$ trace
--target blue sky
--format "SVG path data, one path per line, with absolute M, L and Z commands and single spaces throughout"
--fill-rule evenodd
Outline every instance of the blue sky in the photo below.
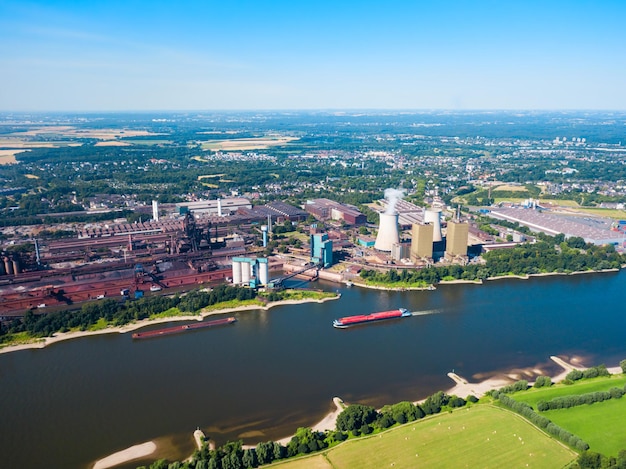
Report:
M 200 1 L 56 1 L 0 0 L 0 111 L 230 110 L 258 109 L 626 109 L 626 4 L 623 0 L 569 1 L 533 0 L 365 1 Z

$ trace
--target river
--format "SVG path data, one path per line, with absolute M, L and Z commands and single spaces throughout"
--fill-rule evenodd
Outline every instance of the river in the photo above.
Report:
M 232 326 L 204 329 L 166 337 L 135 341 L 127 334 L 105 334 L 57 343 L 43 349 L 26 350 L 0 355 L 0 410 L 1 466 L 28 468 L 50 467 L 87 468 L 96 460 L 135 444 L 156 440 L 160 457 L 185 458 L 195 449 L 192 434 L 198 426 L 220 443 L 242 437 L 246 443 L 285 437 L 299 426 L 314 425 L 332 408 L 332 397 L 378 406 L 403 400 L 416 400 L 455 384 L 445 375 L 451 370 L 472 381 L 516 368 L 539 368 L 552 375 L 559 371 L 549 359 L 549 355 L 580 356 L 588 366 L 602 363 L 615 367 L 626 355 L 624 337 L 626 276 L 625 272 L 501 280 L 477 284 L 440 285 L 436 291 L 391 292 L 344 287 L 322 282 L 313 285 L 342 293 L 341 300 L 277 307 L 270 310 L 237 313 L 238 322 Z M 424 313 L 410 318 L 339 331 L 330 325 L 335 317 L 399 308 Z

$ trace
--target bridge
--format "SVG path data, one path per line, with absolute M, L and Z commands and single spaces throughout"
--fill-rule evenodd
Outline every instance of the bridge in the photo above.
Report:
M 323 266 L 319 263 L 310 263 L 299 270 L 293 272 L 287 275 L 273 279 L 268 282 L 268 285 L 274 288 L 279 288 L 283 286 L 284 281 L 294 277 L 303 273 L 310 270 L 315 269 L 318 271 Z

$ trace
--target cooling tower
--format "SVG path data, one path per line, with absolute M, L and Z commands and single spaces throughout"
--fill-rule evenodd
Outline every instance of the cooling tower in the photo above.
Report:
M 433 223 L 433 242 L 438 242 L 442 241 L 441 221 L 440 216 L 441 212 L 438 210 L 426 210 L 424 213 L 424 223 Z
M 377 250 L 382 251 L 391 252 L 393 244 L 399 243 L 398 222 L 398 213 L 380 213 L 380 223 L 377 237 L 374 248 Z

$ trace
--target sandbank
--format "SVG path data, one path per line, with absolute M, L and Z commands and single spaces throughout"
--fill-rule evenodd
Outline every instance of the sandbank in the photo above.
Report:
M 61 333 L 56 333 L 49 337 L 36 339 L 32 342 L 22 344 L 6 346 L 0 349 L 0 354 L 29 349 L 40 349 L 52 344 L 66 340 L 76 339 L 82 337 L 114 333 L 128 333 L 147 326 L 179 321 L 200 321 L 209 316 L 234 312 L 241 312 L 255 310 L 268 310 L 276 306 L 302 304 L 315 302 L 320 303 L 332 300 L 339 299 L 340 295 L 318 299 L 308 298 L 297 300 L 285 300 L 268 303 L 267 305 L 249 305 L 205 311 L 201 311 L 198 315 L 193 315 L 175 316 L 153 319 L 144 319 L 139 321 L 116 327 L 112 326 L 96 331 L 76 331 Z
M 99 460 L 94 464 L 93 469 L 105 469 L 113 467 L 123 463 L 129 462 L 138 459 L 143 458 L 152 454 L 156 451 L 157 447 L 153 441 L 133 446 L 118 452 Z

